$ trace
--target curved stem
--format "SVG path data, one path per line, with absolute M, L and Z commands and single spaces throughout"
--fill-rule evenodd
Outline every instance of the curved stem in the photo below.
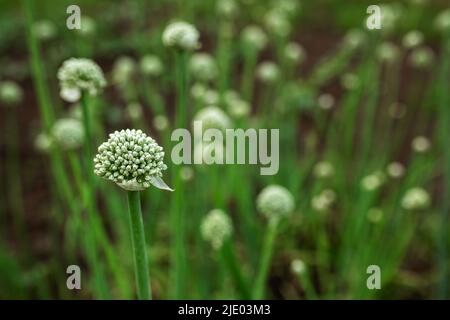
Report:
M 140 197 L 140 191 L 127 191 L 130 219 L 130 229 L 133 249 L 136 281 L 137 286 L 138 298 L 141 300 L 147 300 L 151 299 L 150 282 L 147 252 L 146 248 L 144 228 L 141 210 Z
M 278 224 L 278 220 L 274 219 L 271 221 L 269 221 L 264 241 L 262 254 L 259 266 L 260 266 L 258 272 L 256 280 L 253 294 L 253 298 L 258 300 L 263 299 L 265 291 L 265 285 L 271 261 L 276 235 Z

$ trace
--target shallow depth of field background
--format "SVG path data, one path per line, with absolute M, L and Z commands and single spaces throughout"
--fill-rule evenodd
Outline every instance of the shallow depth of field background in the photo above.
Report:
M 79 108 L 60 99 L 57 72 L 63 61 L 71 57 L 89 57 L 101 66 L 109 84 L 93 103 L 94 151 L 114 129 L 141 128 L 166 149 L 164 181 L 173 186 L 170 129 L 164 128 L 164 118 L 173 126 L 176 102 L 176 67 L 173 50 L 162 45 L 161 34 L 169 22 L 179 19 L 192 23 L 200 32 L 201 47 L 197 51 L 212 54 L 218 66 L 217 76 L 209 81 L 198 81 L 195 74 L 189 74 L 187 106 L 191 120 L 197 111 L 214 103 L 230 116 L 236 128 L 280 128 L 280 170 L 276 176 L 259 176 L 259 165 L 192 166 L 183 168 L 183 273 L 173 278 L 174 227 L 171 213 L 178 194 L 150 188 L 141 194 L 149 255 L 153 298 L 232 299 L 243 298 L 226 260 L 203 239 L 199 228 L 206 213 L 219 206 L 231 217 L 234 231 L 230 239 L 239 271 L 250 291 L 259 268 L 267 221 L 256 209 L 255 198 L 265 186 L 275 183 L 288 188 L 295 198 L 295 211 L 280 223 L 265 287 L 265 299 L 415 299 L 449 298 L 448 212 L 450 177 L 449 167 L 450 79 L 448 35 L 436 28 L 435 17 L 449 7 L 447 0 L 387 1 L 383 10 L 389 11 L 389 24 L 380 31 L 369 31 L 364 27 L 370 1 L 350 0 L 285 1 L 235 0 L 236 10 L 227 15 L 217 10 L 217 1 L 143 1 L 77 1 L 88 28 L 84 33 L 66 29 L 66 8 L 74 1 L 35 1 L 30 22 L 25 14 L 24 2 L 0 0 L 0 82 L 15 81 L 24 92 L 17 105 L 0 101 L 0 298 L 79 299 L 99 298 L 91 288 L 91 272 L 81 245 L 88 224 L 73 218 L 73 211 L 85 215 L 77 182 L 72 160 L 82 158 L 83 148 L 70 154 L 55 147 L 71 194 L 64 196 L 55 181 L 54 158 L 38 147 L 37 137 L 45 131 L 25 30 L 41 22 L 40 32 L 35 32 L 42 69 L 41 82 L 56 119 L 79 116 Z M 103 236 L 95 249 L 105 271 L 110 298 L 125 299 L 136 298 L 125 193 L 110 182 L 97 178 L 96 202 Z M 258 25 L 267 34 L 267 45 L 257 54 L 254 66 L 242 43 L 240 33 L 248 25 Z M 250 114 L 236 120 L 226 98 L 232 89 L 252 108 Z M 82 269 L 82 289 L 71 291 L 66 288 L 66 267 L 75 263 Z M 158 75 L 145 75 L 140 67 L 141 57 L 151 54 L 161 59 L 163 69 Z M 367 290 L 367 266 L 378 265 L 381 269 L 382 290 Z M 405 205 L 405 198 L 413 188 L 422 188 L 430 198 L 417 207 Z M 273 61 L 280 70 L 275 80 L 258 77 L 258 66 L 265 61 Z M 285 58 L 285 46 L 292 41 L 304 47 L 304 54 L 297 63 Z M 280 10 L 287 26 L 286 34 L 270 24 L 269 12 Z M 419 45 L 409 49 L 404 36 L 415 29 L 425 36 Z

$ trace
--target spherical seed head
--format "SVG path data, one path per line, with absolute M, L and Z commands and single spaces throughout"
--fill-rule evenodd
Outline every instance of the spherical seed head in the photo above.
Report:
M 226 131 L 224 130 L 232 127 L 232 122 L 228 115 L 224 111 L 218 107 L 214 106 L 210 106 L 202 109 L 194 116 L 194 121 L 201 121 L 203 131 L 210 129 L 218 129 L 222 131 Z
M 199 40 L 199 33 L 197 29 L 192 25 L 186 22 L 182 21 L 178 21 L 170 24 L 166 27 L 163 33 L 162 38 L 163 44 L 168 47 L 173 47 L 182 50 L 187 50 L 189 51 L 194 50 L 200 47 Z
M 266 62 L 262 62 L 258 67 L 256 72 L 258 77 L 262 82 L 269 83 L 273 83 L 277 81 L 279 79 L 280 75 L 280 70 L 277 64 L 268 61 Z
M 409 62 L 411 66 L 420 69 L 426 69 L 432 66 L 433 63 L 435 59 L 435 55 L 431 48 L 425 47 L 420 47 L 414 49 L 409 57 Z
M 333 165 L 329 162 L 325 161 L 320 161 L 322 162 L 319 162 L 315 165 L 313 170 L 314 174 L 317 178 L 328 178 L 334 175 L 334 169 Z
M 419 136 L 415 138 L 414 138 L 412 142 L 412 147 L 414 151 L 419 153 L 423 153 L 427 152 L 430 148 L 431 147 L 431 143 L 429 139 L 423 136 Z
M 377 49 L 377 53 L 378 59 L 384 62 L 392 62 L 397 61 L 400 55 L 400 51 L 399 49 L 394 43 L 390 42 L 383 42 Z
M 57 76 L 60 82 L 61 91 L 69 89 L 76 92 L 77 90 L 81 95 L 81 92 L 86 92 L 92 95 L 97 95 L 106 85 L 106 81 L 103 73 L 100 67 L 96 63 L 89 59 L 81 58 L 70 58 L 64 62 L 58 71 L 58 75 Z
M 148 136 L 140 130 L 130 129 L 117 131 L 109 135 L 109 139 L 98 147 L 98 153 L 94 159 L 94 171 L 96 175 L 114 182 L 124 189 L 132 191 L 138 191 L 146 189 L 152 185 L 160 189 L 171 190 L 162 179 L 162 172 L 168 168 L 163 161 L 164 155 L 163 148 L 158 145 L 155 140 Z
M 398 162 L 393 162 L 389 164 L 387 168 L 387 172 L 390 177 L 396 179 L 400 178 L 404 175 L 405 171 L 405 169 L 404 165 Z
M 0 82 L 0 101 L 6 105 L 15 105 L 19 103 L 23 100 L 23 91 L 21 87 L 16 83 L 12 81 L 2 81 L 4 82 Z
M 264 20 L 266 28 L 271 32 L 276 35 L 283 37 L 287 36 L 291 30 L 291 25 L 288 18 L 284 13 L 283 11 L 277 9 L 273 9 L 267 13 Z
M 306 270 L 306 266 L 304 262 L 300 259 L 293 259 L 290 266 L 291 267 L 291 271 L 295 274 L 299 275 L 304 273 Z
M 153 55 L 146 55 L 141 58 L 141 59 L 139 64 L 141 72 L 145 75 L 152 76 L 150 77 L 155 77 L 160 75 L 163 73 L 164 69 L 163 63 L 161 61 L 157 56 Z
M 128 83 L 131 79 L 136 69 L 136 65 L 135 61 L 131 58 L 127 56 L 122 56 L 117 59 L 114 63 L 112 71 L 112 78 L 114 83 L 119 84 L 124 84 Z
M 277 220 L 283 217 L 291 214 L 294 209 L 294 199 L 291 193 L 285 188 L 281 186 L 277 185 L 269 185 L 261 191 L 256 200 L 257 209 L 270 220 L 274 219 Z
M 301 63 L 305 60 L 306 56 L 306 53 L 303 47 L 297 43 L 293 42 L 289 42 L 285 47 L 284 51 L 284 55 L 288 60 L 289 61 L 293 63 Z
M 39 20 L 41 21 L 36 21 L 33 25 L 33 31 L 35 36 L 39 39 L 43 41 L 49 40 L 55 37 L 56 33 L 57 33 L 57 29 L 54 23 L 50 20 Z
M 322 93 L 317 99 L 317 103 L 319 107 L 320 108 L 324 110 L 330 110 L 335 104 L 335 99 L 332 94 L 326 93 Z
M 379 171 L 377 171 L 367 176 L 362 179 L 361 184 L 362 188 L 367 191 L 374 191 L 380 188 L 382 184 L 383 184 L 385 180 L 385 176 L 383 172 Z
M 412 30 L 405 34 L 402 40 L 402 42 L 403 46 L 407 49 L 411 49 L 416 47 L 422 44 L 424 39 L 423 33 L 417 30 Z
M 56 121 L 53 127 L 51 132 L 53 138 L 57 145 L 66 150 L 73 150 L 81 147 L 84 141 L 84 129 L 82 124 L 79 120 L 71 118 L 64 118 Z
M 402 207 L 406 210 L 417 210 L 426 209 L 430 203 L 430 197 L 427 191 L 422 188 L 412 188 L 407 191 L 403 197 L 401 201 L 401 203 Z
M 192 75 L 195 78 L 202 81 L 208 81 L 212 80 L 216 78 L 218 74 L 218 68 L 216 63 L 214 59 L 210 54 L 206 53 L 195 53 L 191 58 L 189 62 L 189 68 Z
M 229 216 L 223 211 L 219 209 L 215 209 L 210 211 L 204 219 L 201 225 L 201 232 L 202 236 L 206 241 L 210 242 L 212 247 L 216 250 L 220 249 L 225 241 L 232 235 L 233 230 L 232 226 L 232 222 Z
M 255 25 L 251 25 L 244 28 L 241 34 L 241 38 L 244 45 L 255 50 L 259 51 L 263 49 L 267 44 L 267 37 L 263 30 L 259 27 Z
M 448 32 L 446 31 L 450 30 L 450 9 L 446 9 L 438 14 L 438 15 L 435 19 L 434 23 L 436 28 L 440 31 L 443 32 Z

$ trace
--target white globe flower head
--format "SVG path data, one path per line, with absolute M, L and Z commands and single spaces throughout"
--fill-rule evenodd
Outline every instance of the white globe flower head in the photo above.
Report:
M 425 209 L 429 206 L 430 202 L 430 197 L 427 191 L 422 188 L 412 188 L 407 191 L 403 197 L 401 201 L 401 203 L 402 207 L 406 210 L 420 210 Z
M 408 61 L 412 67 L 419 69 L 426 69 L 431 67 L 432 66 L 435 59 L 435 55 L 432 49 L 431 49 L 427 47 L 418 47 L 420 48 L 415 48 L 411 53 L 409 57 Z
M 140 60 L 139 64 L 140 70 L 144 75 L 152 77 L 156 77 L 161 75 L 163 73 L 164 69 L 163 63 L 161 62 L 160 58 L 154 55 L 144 55 Z
M 398 162 L 392 162 L 387 166 L 387 170 L 386 170 L 388 174 L 391 178 L 396 179 L 403 177 L 405 172 L 405 168 L 404 165 Z
M 186 22 L 182 21 L 178 21 L 169 24 L 165 29 L 162 35 L 162 41 L 165 46 L 177 48 L 177 49 L 191 51 L 200 48 L 199 39 L 199 33 L 197 29 L 192 25 Z
M 81 58 L 70 58 L 64 62 L 58 71 L 58 75 L 57 76 L 60 82 L 61 92 L 69 89 L 72 91 L 71 95 L 74 96 L 78 93 L 80 97 L 83 92 L 85 92 L 91 95 L 97 95 L 106 85 L 106 81 L 103 73 L 100 67 L 96 63 L 89 59 Z M 73 100 L 68 102 L 74 102 Z
M 325 189 L 317 195 L 312 198 L 311 202 L 311 206 L 315 211 L 320 212 L 327 212 L 331 207 L 335 201 L 337 196 L 336 197 L 336 193 L 333 190 L 329 189 Z
M 218 0 L 216 6 L 216 10 L 219 15 L 225 18 L 230 19 L 236 16 L 238 12 L 238 6 L 235 0 Z
M 208 81 L 213 80 L 217 77 L 218 73 L 218 68 L 215 60 L 210 54 L 206 53 L 197 53 L 193 54 L 189 62 L 189 68 L 191 73 L 193 77 L 201 81 Z
M 390 42 L 383 42 L 377 49 L 377 56 L 380 61 L 388 63 L 396 62 L 400 56 L 400 50 L 394 43 Z
M 412 142 L 412 148 L 415 152 L 419 153 L 423 153 L 427 152 L 431 148 L 431 144 L 430 140 L 426 137 L 422 136 L 417 136 L 419 137 L 414 138 Z
M 201 233 L 204 240 L 210 242 L 211 246 L 216 250 L 220 249 L 225 241 L 231 237 L 233 230 L 232 222 L 230 218 L 223 210 L 217 209 L 212 209 L 206 216 L 202 222 L 201 227 Z
M 294 199 L 290 191 L 283 187 L 279 185 L 269 185 L 262 190 L 258 196 L 256 200 L 256 205 L 259 211 L 270 221 L 277 221 L 282 218 L 289 215 L 293 212 L 295 204 Z
M 273 9 L 267 13 L 264 19 L 265 25 L 268 30 L 277 36 L 284 37 L 288 36 L 291 30 L 291 25 L 287 16 L 281 10 Z
M 450 9 L 446 9 L 438 14 L 438 15 L 435 19 L 434 23 L 436 28 L 437 29 L 442 32 L 448 32 L 446 31 L 450 30 Z
M 41 21 L 36 21 L 33 25 L 33 31 L 35 36 L 39 39 L 43 41 L 47 41 L 52 39 L 56 36 L 57 30 L 57 29 L 54 23 L 50 20 L 39 20 Z
M 208 129 L 218 129 L 222 131 L 232 127 L 232 122 L 228 115 L 224 111 L 218 107 L 214 106 L 210 106 L 202 109 L 195 115 L 193 121 L 201 121 L 203 130 L 204 131 Z
M 113 66 L 112 73 L 112 78 L 114 83 L 119 84 L 125 84 L 129 83 L 133 75 L 136 70 L 136 64 L 134 60 L 130 57 L 127 56 L 123 56 L 118 58 L 115 62 Z
M 64 118 L 56 121 L 52 129 L 51 133 L 54 140 L 56 144 L 65 150 L 74 150 L 80 148 L 83 144 L 85 137 L 84 132 L 84 128 L 82 122 L 76 119 L 70 118 Z
M 334 96 L 328 93 L 322 93 L 317 99 L 317 103 L 320 109 L 321 108 L 323 110 L 329 110 L 333 108 L 335 104 L 335 100 Z
M 295 274 L 299 275 L 305 273 L 306 269 L 306 266 L 302 259 L 295 259 L 293 260 L 292 261 L 290 267 L 291 267 L 291 271 Z
M 24 94 L 22 89 L 16 82 L 10 81 L 6 81 L 0 82 L 0 102 L 8 106 L 16 105 L 20 103 L 23 99 Z
M 290 62 L 294 64 L 301 64 L 306 58 L 306 53 L 304 48 L 299 44 L 294 42 L 290 42 L 285 46 L 284 51 L 284 55 L 286 59 Z
M 256 71 L 257 75 L 257 76 L 262 82 L 267 83 L 273 83 L 279 80 L 280 76 L 280 70 L 278 66 L 278 65 L 273 62 L 267 61 L 260 63 Z
M 314 167 L 313 172 L 316 177 L 322 179 L 324 179 L 332 177 L 334 174 L 334 168 L 332 164 L 330 162 L 326 161 L 320 161 L 322 162 L 318 162 Z
M 412 49 L 419 46 L 423 43 L 424 39 L 424 37 L 423 33 L 417 30 L 412 30 L 405 34 L 402 40 L 402 42 L 403 46 L 407 49 Z
M 381 171 L 377 171 L 367 176 L 362 179 L 361 184 L 362 188 L 367 191 L 374 191 L 380 188 L 385 181 L 385 176 L 383 172 Z
M 164 155 L 163 148 L 158 145 L 155 140 L 148 136 L 140 130 L 130 129 L 116 131 L 109 135 L 109 139 L 100 145 L 97 154 L 94 159 L 94 173 L 103 178 L 112 181 L 124 189 L 130 191 L 140 191 L 146 189 L 152 185 L 160 189 L 172 191 L 162 179 L 162 172 L 168 168 L 163 161 Z
M 153 125 L 157 131 L 162 131 L 166 130 L 169 126 L 169 121 L 166 116 L 162 115 L 158 115 L 154 117 L 153 121 Z
M 259 27 L 255 25 L 251 25 L 244 28 L 241 34 L 241 39 L 244 45 L 245 46 L 250 49 L 258 51 L 264 49 L 268 42 L 267 37 L 263 30 Z

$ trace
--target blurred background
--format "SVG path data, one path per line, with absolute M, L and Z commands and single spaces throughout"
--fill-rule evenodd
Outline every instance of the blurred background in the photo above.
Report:
M 91 100 L 94 151 L 115 129 L 140 128 L 166 149 L 166 182 L 173 187 L 178 174 L 184 187 L 171 194 L 150 188 L 141 194 L 154 298 L 237 299 L 246 297 L 265 262 L 267 221 L 257 208 L 256 198 L 265 185 L 276 184 L 286 187 L 295 199 L 295 211 L 280 222 L 264 283 L 264 297 L 278 299 L 414 299 L 449 298 L 449 249 L 450 155 L 448 150 L 450 129 L 450 8 L 447 0 L 385 1 L 380 5 L 383 17 L 381 30 L 366 30 L 368 1 L 300 0 L 76 1 L 81 10 L 81 30 L 68 30 L 66 9 L 74 1 L 0 1 L 0 299 L 48 299 L 135 298 L 133 267 L 125 194 L 113 183 L 98 178 L 95 189 L 87 187 L 82 147 L 69 149 L 56 143 L 54 125 L 61 119 L 81 120 L 81 107 L 61 99 L 57 71 L 65 60 L 72 57 L 88 57 L 101 66 L 108 84 L 103 92 Z M 250 165 L 176 166 L 170 161 L 171 137 L 179 94 L 174 50 L 163 45 L 161 36 L 168 23 L 178 20 L 187 21 L 199 29 L 201 48 L 187 54 L 187 128 L 200 111 L 214 106 L 223 111 L 219 120 L 240 128 L 280 128 L 280 171 L 274 176 L 260 176 L 259 167 Z M 231 219 L 233 230 L 225 248 L 215 249 L 200 228 L 209 211 L 220 207 Z M 83 246 L 83 238 L 92 232 L 96 240 L 93 248 L 104 274 L 106 290 L 101 294 L 94 289 L 89 251 Z M 74 263 L 82 269 L 82 290 L 66 289 L 66 268 Z M 378 265 L 381 270 L 381 290 L 368 290 L 366 283 L 368 265 Z M 85 192 L 95 196 L 95 222 L 89 222 L 83 199 Z

